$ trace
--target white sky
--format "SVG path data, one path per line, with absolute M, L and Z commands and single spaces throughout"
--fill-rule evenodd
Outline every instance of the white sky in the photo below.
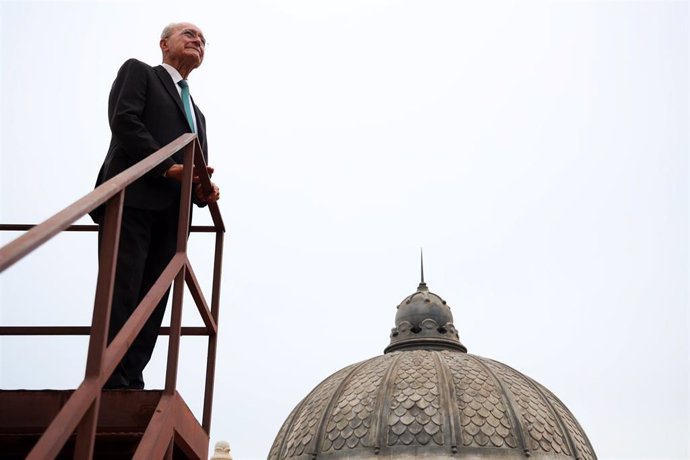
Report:
M 451 304 L 462 340 L 471 353 L 499 360 L 543 383 L 563 400 L 583 426 L 601 459 L 636 458 L 677 459 L 690 457 L 688 309 L 688 10 L 687 2 L 631 2 L 273 1 L 191 2 L 1 2 L 1 223 L 38 223 L 91 190 L 108 145 L 107 95 L 120 64 L 129 57 L 159 64 L 158 35 L 168 21 L 189 20 L 201 26 L 210 42 L 204 65 L 190 75 L 191 94 L 207 116 L 211 163 L 223 196 L 221 205 L 227 232 L 212 442 L 228 440 L 236 460 L 265 458 L 278 429 L 292 408 L 316 385 L 338 368 L 383 353 L 398 303 L 417 287 L 419 247 L 424 247 L 427 284 Z M 96 263 L 95 234 L 69 234 L 60 237 L 2 275 L 2 325 L 87 325 L 91 319 Z M 1 340 L 1 388 L 74 388 L 83 378 L 86 338 L 41 338 Z M 200 415 L 206 346 L 201 338 L 184 338 L 179 387 L 191 408 Z M 200 279 L 210 287 L 212 237 L 194 234 L 190 243 Z M 162 387 L 166 339 L 161 340 L 146 375 L 148 387 Z M 184 325 L 201 324 L 189 301 Z M 205 212 L 197 212 L 196 223 L 208 222 Z

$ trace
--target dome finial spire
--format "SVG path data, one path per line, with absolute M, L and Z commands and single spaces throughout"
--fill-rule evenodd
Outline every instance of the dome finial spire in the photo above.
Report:
M 453 323 L 453 317 L 450 308 L 440 296 L 429 291 L 424 278 L 423 252 L 420 247 L 420 281 L 417 291 L 405 298 L 396 308 L 395 327 L 391 330 L 390 343 L 383 353 L 387 353 L 404 349 L 452 349 L 463 352 L 467 352 L 467 348 L 460 342 L 458 332 Z
M 423 248 L 420 248 L 420 259 L 421 265 L 420 263 L 421 273 L 421 281 L 418 287 L 418 291 L 428 291 L 428 289 L 424 280 L 424 274 L 423 253 Z

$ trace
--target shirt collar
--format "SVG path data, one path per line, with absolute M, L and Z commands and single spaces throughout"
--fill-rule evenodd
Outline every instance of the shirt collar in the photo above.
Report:
M 178 82 L 183 79 L 181 75 L 177 69 L 170 65 L 166 63 L 161 63 L 162 67 L 169 73 L 174 83 L 177 85 Z

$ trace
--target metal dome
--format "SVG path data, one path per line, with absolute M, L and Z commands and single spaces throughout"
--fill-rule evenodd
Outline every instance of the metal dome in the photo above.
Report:
M 510 367 L 493 360 L 469 354 L 459 340 L 450 309 L 440 297 L 430 293 L 422 281 L 417 291 L 400 304 L 390 343 L 383 355 L 346 367 L 327 378 L 305 397 L 290 414 L 280 430 L 269 453 L 269 460 L 284 460 L 412 458 L 447 459 L 469 458 L 476 459 L 597 459 L 594 451 L 582 428 L 564 404 L 545 387 Z

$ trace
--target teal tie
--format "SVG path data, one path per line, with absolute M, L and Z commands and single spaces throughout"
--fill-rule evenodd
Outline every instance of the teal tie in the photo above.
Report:
M 183 79 L 178 82 L 178 84 L 181 88 L 181 98 L 183 103 L 186 116 L 188 122 L 192 132 L 196 132 L 194 127 L 191 104 L 190 103 L 190 97 L 189 86 L 187 81 Z

